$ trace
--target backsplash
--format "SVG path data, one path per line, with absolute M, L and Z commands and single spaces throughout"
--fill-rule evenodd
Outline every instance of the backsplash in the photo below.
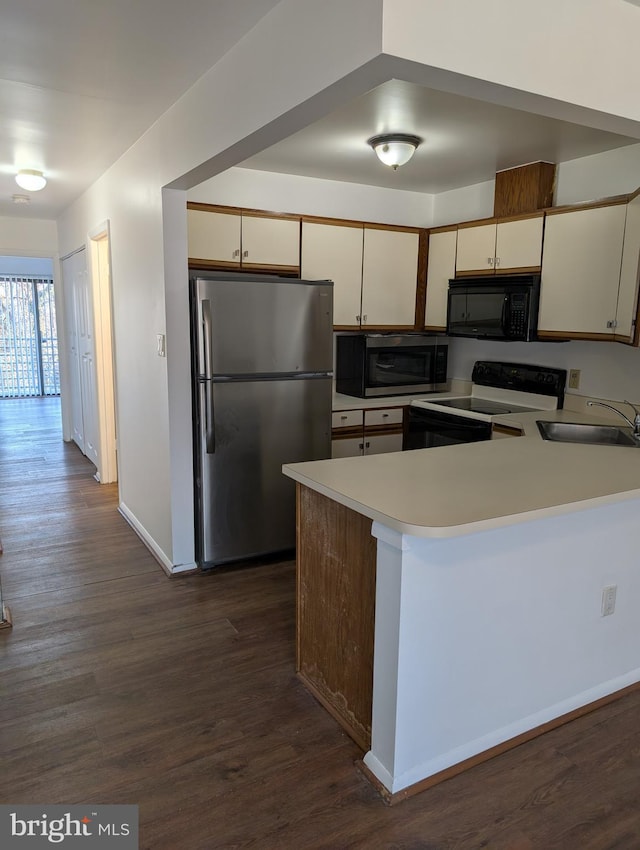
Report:
M 579 390 L 567 390 L 567 396 L 591 397 L 609 400 L 622 400 L 626 398 L 640 403 L 640 350 L 620 343 L 583 341 L 574 341 L 558 343 L 542 342 L 521 343 L 455 338 L 450 338 L 449 343 L 449 379 L 469 380 L 474 362 L 479 359 L 511 361 L 567 369 L 579 369 L 581 373 Z

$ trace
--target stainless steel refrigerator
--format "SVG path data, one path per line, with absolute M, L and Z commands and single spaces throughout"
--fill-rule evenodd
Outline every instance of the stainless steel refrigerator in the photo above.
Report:
M 291 549 L 295 546 L 295 485 L 281 473 L 282 464 L 331 457 L 331 433 L 333 285 L 330 281 L 309 281 L 271 276 L 203 272 L 190 274 L 193 394 L 196 557 L 199 566 L 206 568 Z

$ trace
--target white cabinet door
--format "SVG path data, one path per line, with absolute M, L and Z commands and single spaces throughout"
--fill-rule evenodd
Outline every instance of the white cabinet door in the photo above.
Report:
M 537 217 L 498 223 L 496 233 L 496 253 L 495 266 L 497 274 L 526 268 L 533 269 L 539 268 L 541 264 L 543 229 L 543 215 Z
M 362 275 L 362 324 L 374 326 L 401 326 L 414 327 L 419 245 L 419 237 L 417 233 L 369 228 L 365 228 Z
M 459 227 L 457 237 L 456 274 L 474 272 L 493 273 L 496 242 L 496 223 L 490 224 Z
M 634 334 L 638 295 L 638 283 L 640 267 L 640 194 L 628 203 L 627 208 L 621 271 L 617 306 L 615 335 L 623 341 L 631 341 Z
M 402 433 L 395 433 L 393 434 L 365 435 L 364 448 L 364 454 L 366 455 L 396 452 L 402 451 L 403 436 Z
M 297 269 L 300 264 L 300 220 L 293 219 L 277 218 L 254 216 L 242 214 L 242 266 L 249 268 L 256 266 L 292 267 Z
M 623 204 L 548 215 L 545 228 L 539 320 L 539 331 L 563 332 L 569 335 L 614 334 L 609 324 L 615 319 L 620 276 L 626 208 Z
M 358 327 L 360 322 L 362 274 L 363 228 L 307 222 L 302 223 L 301 277 L 305 279 L 329 279 L 334 281 L 334 325 L 344 327 Z
M 332 459 L 348 457 L 359 456 L 363 454 L 363 437 L 354 437 L 350 438 L 332 439 Z
M 448 286 L 449 279 L 455 276 L 457 229 L 430 234 L 427 271 L 425 329 L 441 330 L 446 327 Z
M 241 232 L 241 226 L 242 220 L 240 215 L 188 209 L 187 214 L 188 240 L 188 258 L 215 262 L 232 267 L 240 266 Z

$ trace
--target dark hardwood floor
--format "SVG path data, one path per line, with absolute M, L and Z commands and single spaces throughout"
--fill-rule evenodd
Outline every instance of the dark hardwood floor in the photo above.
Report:
M 640 693 L 635 693 L 391 808 L 386 806 L 353 765 L 362 754 L 296 679 L 294 669 L 294 565 L 289 562 L 169 580 L 117 511 L 117 487 L 95 483 L 92 467 L 74 446 L 61 442 L 58 401 L 50 400 L 0 400 L 0 536 L 4 545 L 0 571 L 5 598 L 13 612 L 14 628 L 0 632 L 0 803 L 139 803 L 142 847 L 148 850 L 379 848 L 399 850 L 476 850 L 637 850 L 640 846 Z

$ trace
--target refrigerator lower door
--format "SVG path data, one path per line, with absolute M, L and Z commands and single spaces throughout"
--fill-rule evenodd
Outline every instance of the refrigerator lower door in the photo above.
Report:
M 205 568 L 289 549 L 295 546 L 295 483 L 283 475 L 281 467 L 285 463 L 327 458 L 331 457 L 331 377 L 316 378 L 279 380 L 210 382 L 200 384 L 198 457 L 196 463 L 196 525 L 199 565 Z

